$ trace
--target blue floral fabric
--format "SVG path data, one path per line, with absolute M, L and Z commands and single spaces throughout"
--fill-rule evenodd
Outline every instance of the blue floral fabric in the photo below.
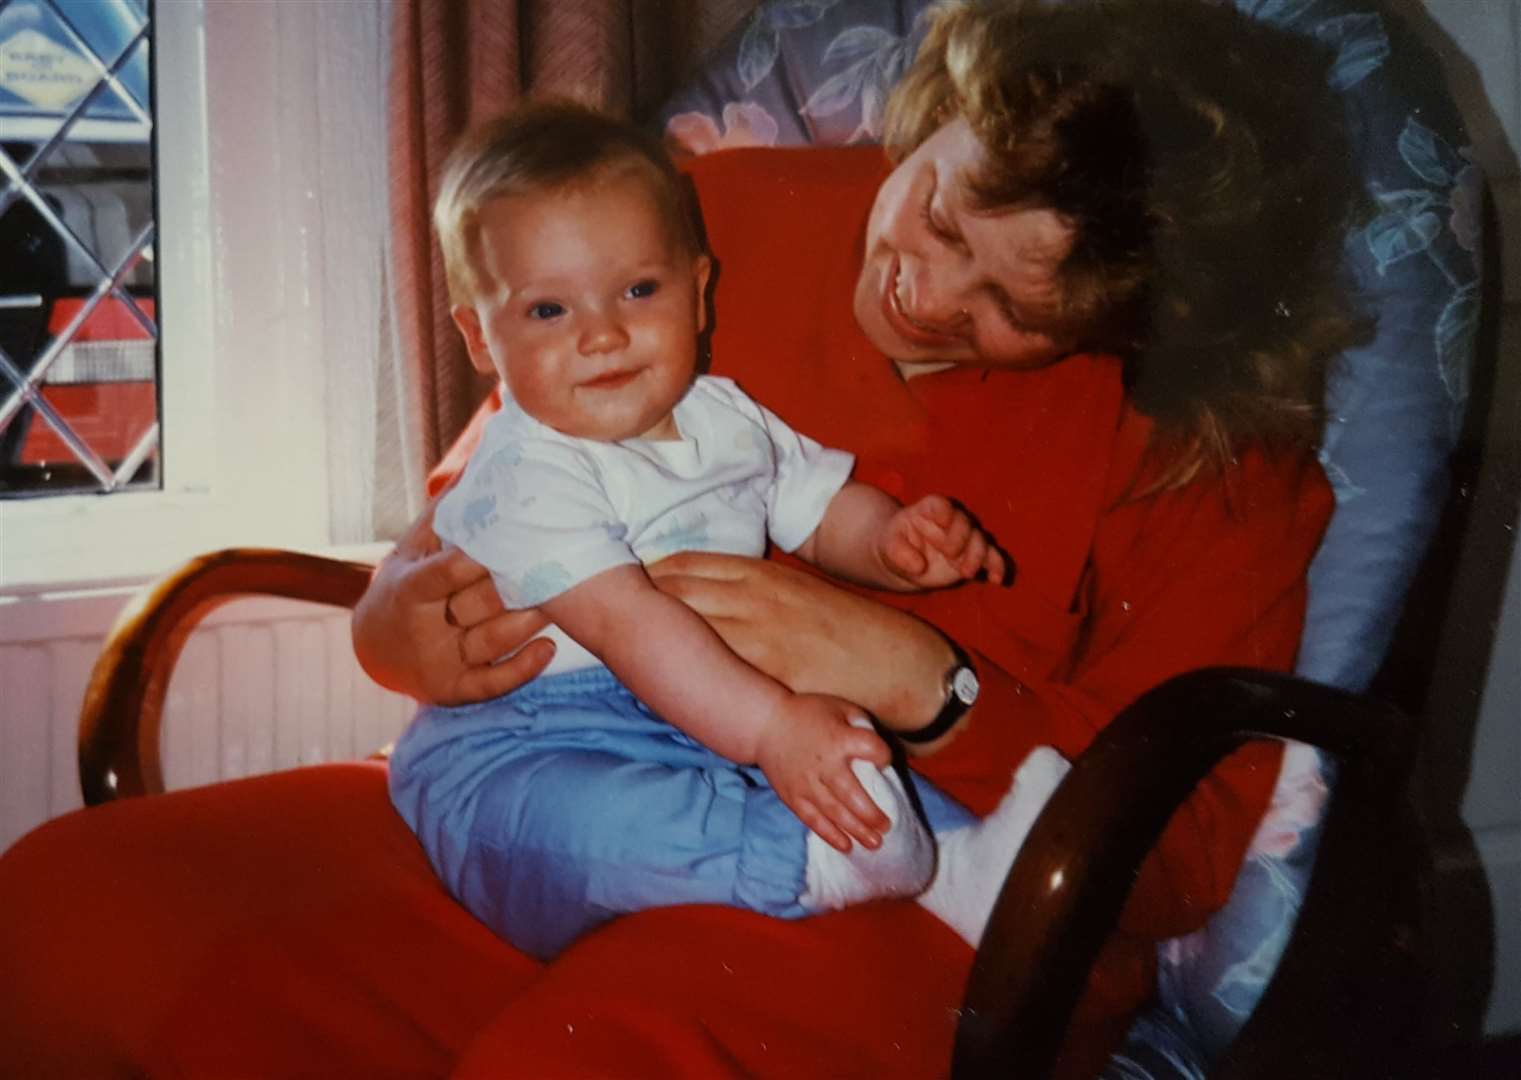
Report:
M 760 5 L 710 61 L 692 84 L 666 104 L 658 119 L 670 141 L 695 154 L 739 146 L 820 144 L 835 145 L 879 140 L 886 95 L 908 67 L 924 33 L 925 0 L 772 0 Z
M 1321 460 L 1336 493 L 1337 508 L 1310 573 L 1310 600 L 1298 672 L 1308 678 L 1356 691 L 1365 689 L 1385 655 L 1405 593 L 1432 536 L 1448 489 L 1448 462 L 1463 420 L 1478 319 L 1482 178 L 1436 64 L 1376 0 L 1233 0 L 1242 12 L 1325 42 L 1337 52 L 1331 80 L 1342 93 L 1357 160 L 1375 209 L 1346 238 L 1346 261 L 1377 323 L 1372 341 L 1345 354 L 1332 372 Z M 735 146 L 874 141 L 880 137 L 883 103 L 922 39 L 928 0 L 771 0 L 757 8 L 691 86 L 670 101 L 657 118 L 669 141 L 695 154 Z M 1308 747 L 1291 747 L 1269 811 L 1253 842 L 1229 904 L 1200 932 L 1160 946 L 1158 1002 L 1135 1026 L 1106 1077 L 1201 1077 L 1255 1007 L 1283 952 L 1313 865 L 1332 767 Z

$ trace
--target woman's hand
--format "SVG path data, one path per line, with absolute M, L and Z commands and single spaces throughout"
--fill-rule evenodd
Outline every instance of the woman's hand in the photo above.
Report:
M 354 610 L 351 626 L 355 652 L 362 667 L 376 682 L 428 704 L 454 705 L 489 699 L 510 692 L 534 678 L 554 655 L 554 644 L 544 639 L 528 641 L 548 623 L 535 609 L 505 612 L 487 572 L 457 549 L 444 550 L 432 528 L 431 506 L 380 563 L 368 589 Z M 506 661 L 494 662 L 515 649 L 520 649 Z
M 954 662 L 954 653 L 939 632 L 916 617 L 848 591 L 811 574 L 760 559 L 690 552 L 676 555 L 646 567 L 656 586 L 693 607 L 741 658 L 795 692 L 832 695 L 860 705 L 890 729 L 909 730 L 929 724 L 944 703 L 944 676 Z

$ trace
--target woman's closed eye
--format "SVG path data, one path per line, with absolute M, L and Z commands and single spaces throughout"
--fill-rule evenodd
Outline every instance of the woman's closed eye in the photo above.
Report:
M 960 235 L 953 227 L 938 218 L 932 197 L 925 200 L 921 210 L 921 217 L 930 231 L 938 238 L 948 244 L 959 246 L 963 243 Z
M 540 320 L 547 320 L 555 318 L 564 313 L 565 309 L 560 303 L 551 301 L 542 301 L 529 305 L 528 314 L 531 319 Z
M 935 204 L 939 189 L 938 176 L 930 184 L 920 207 L 920 215 L 927 227 L 936 237 L 949 244 L 957 246 L 964 246 L 964 240 L 961 234 Z

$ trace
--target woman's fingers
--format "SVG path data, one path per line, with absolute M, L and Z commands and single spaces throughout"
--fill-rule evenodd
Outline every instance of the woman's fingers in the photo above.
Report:
M 686 604 L 709 621 L 734 617 L 751 609 L 749 599 L 754 594 L 756 581 L 769 565 L 746 557 L 689 552 L 670 556 L 646 567 L 647 573 L 658 588 Z
M 647 568 L 658 586 L 699 613 L 739 657 L 796 692 L 828 693 L 856 703 L 893 725 L 913 726 L 938 708 L 943 695 L 942 676 L 949 662 L 945 640 L 933 627 L 914 616 L 810 574 L 772 562 L 736 556 L 683 553 Z
M 488 572 L 457 548 L 448 548 L 415 560 L 405 570 L 398 587 L 406 601 L 414 603 L 442 602 L 461 590 L 483 579 L 489 584 Z
M 488 576 L 478 579 L 462 587 L 449 597 L 446 608 L 446 618 L 452 625 L 467 629 L 474 627 L 502 613 L 505 609 L 493 580 Z
M 752 557 L 693 551 L 675 553 L 645 567 L 652 578 L 671 577 L 681 577 L 719 581 L 740 581 L 750 574 L 757 560 Z
M 539 675 L 555 654 L 555 644 L 548 639 L 540 638 L 529 642 L 513 655 L 499 663 L 470 666 L 466 668 L 457 680 L 455 699 L 458 704 L 488 700 L 512 692 Z
M 525 641 L 548 625 L 548 620 L 536 609 L 520 609 L 503 612 L 461 632 L 459 649 L 462 663 L 468 666 L 489 665 L 519 648 Z

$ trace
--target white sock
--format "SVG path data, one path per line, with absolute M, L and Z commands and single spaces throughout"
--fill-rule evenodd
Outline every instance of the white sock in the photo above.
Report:
M 936 871 L 928 889 L 919 898 L 919 903 L 953 929 L 975 949 L 980 941 L 1000 890 L 1017 853 L 1042 808 L 1071 766 L 1051 747 L 1037 747 L 1015 771 L 1011 787 L 992 814 L 977 823 L 935 835 L 939 849 Z
M 850 766 L 870 797 L 892 822 L 875 851 L 854 842 L 849 853 L 841 853 L 810 830 L 807 837 L 807 860 L 804 891 L 798 902 L 812 912 L 830 911 L 874 899 L 913 896 L 922 891 L 932 876 L 935 859 L 933 838 L 917 816 L 900 777 L 892 767 L 880 768 L 858 758 Z

